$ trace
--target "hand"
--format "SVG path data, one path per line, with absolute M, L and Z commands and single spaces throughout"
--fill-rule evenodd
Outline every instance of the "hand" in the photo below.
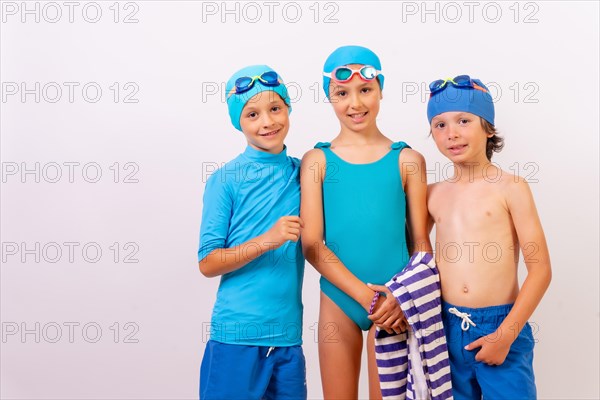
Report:
M 406 319 L 399 304 L 389 289 L 385 286 L 368 284 L 371 289 L 386 294 L 385 300 L 381 297 L 379 298 L 374 310 L 373 314 L 368 317 L 377 326 L 389 333 L 399 333 L 407 329 L 407 324 Z
M 272 244 L 277 248 L 281 246 L 285 242 L 289 240 L 296 242 L 299 240 L 300 236 L 301 228 L 303 228 L 304 224 L 302 220 L 299 216 L 282 216 L 264 235 L 265 242 Z
M 498 329 L 493 333 L 478 339 L 465 346 L 465 350 L 471 351 L 480 348 L 480 349 L 475 356 L 476 361 L 480 361 L 489 365 L 501 365 L 505 360 L 510 350 L 513 341 L 509 335 L 502 335 L 502 330 Z
M 404 332 L 409 328 L 409 325 L 407 320 L 403 313 L 402 316 L 395 321 L 391 323 L 391 331 L 396 333 L 397 334 Z M 382 325 L 376 324 L 375 325 L 381 329 L 385 329 L 387 328 Z M 391 333 L 390 331 L 387 332 Z

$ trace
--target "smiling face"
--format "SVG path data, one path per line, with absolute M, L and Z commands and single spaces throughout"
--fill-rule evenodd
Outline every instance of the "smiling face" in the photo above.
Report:
M 482 126 L 479 116 L 466 112 L 446 112 L 433 117 L 431 124 L 431 132 L 439 151 L 454 163 L 479 163 L 479 165 L 487 164 L 489 161 L 486 155 L 486 148 L 487 138 L 493 136 L 493 134 L 486 133 Z
M 240 125 L 249 145 L 255 149 L 278 155 L 283 149 L 284 141 L 289 129 L 289 112 L 288 107 L 280 96 L 272 91 L 268 90 L 259 93 L 248 100 L 242 111 L 240 119 Z
M 382 98 L 382 93 L 379 85 L 376 79 L 369 81 L 364 81 L 356 73 L 349 82 L 339 83 L 332 79 L 329 87 L 330 101 L 343 129 L 348 129 L 355 132 L 363 131 L 372 128 L 376 128 L 376 118 L 380 108 L 380 101 Z M 354 69 L 359 69 L 362 65 L 358 64 L 352 64 L 348 66 Z

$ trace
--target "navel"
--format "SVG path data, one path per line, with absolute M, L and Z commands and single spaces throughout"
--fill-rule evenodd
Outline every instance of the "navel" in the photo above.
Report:
M 467 285 L 465 283 L 463 286 L 463 293 L 468 293 L 469 291 L 469 289 Z

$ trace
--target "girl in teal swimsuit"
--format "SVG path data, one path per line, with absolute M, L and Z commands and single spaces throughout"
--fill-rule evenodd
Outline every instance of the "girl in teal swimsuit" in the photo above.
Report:
M 426 183 L 426 169 L 423 157 L 403 142 L 393 142 L 381 133 L 376 124 L 384 80 L 379 59 L 371 50 L 357 46 L 344 46 L 334 51 L 324 64 L 324 89 L 340 122 L 340 132 L 331 142 L 319 143 L 303 157 L 301 169 L 301 217 L 304 222 L 302 241 L 305 258 L 322 274 L 319 326 L 319 354 L 324 398 L 357 398 L 363 340 L 362 331 L 368 331 L 367 344 L 370 398 L 381 398 L 374 349 L 374 328 L 378 325 L 389 332 L 405 330 L 406 324 L 398 303 L 383 285 L 406 265 L 411 251 L 432 251 L 427 232 Z M 388 296 L 378 298 L 375 291 L 380 291 Z

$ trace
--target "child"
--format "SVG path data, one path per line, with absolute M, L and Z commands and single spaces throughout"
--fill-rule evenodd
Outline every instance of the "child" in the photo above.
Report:
M 531 328 L 527 321 L 539 303 L 551 280 L 551 267 L 545 238 L 528 184 L 522 178 L 508 174 L 490 162 L 493 151 L 498 152 L 503 147 L 503 139 L 498 137 L 494 123 L 494 106 L 488 89 L 481 81 L 462 75 L 455 78 L 435 81 L 430 85 L 431 95 L 428 104 L 428 117 L 433 138 L 440 152 L 454 164 L 454 175 L 445 181 L 430 185 L 428 192 L 428 207 L 432 223 L 436 224 L 436 260 L 440 271 L 443 303 L 442 310 L 449 351 L 454 397 L 458 399 L 537 398 L 532 364 L 534 341 Z M 519 248 L 523 251 L 528 274 L 519 292 L 517 275 Z
M 222 276 L 212 316 L 210 339 L 206 345 L 200 376 L 200 399 L 306 399 L 305 360 L 302 349 L 302 314 L 301 291 L 304 269 L 304 259 L 298 242 L 302 222 L 298 215 L 300 203 L 298 159 L 287 156 L 284 143 L 289 127 L 290 102 L 286 86 L 276 72 L 266 65 L 247 67 L 235 73 L 226 85 L 226 97 L 232 124 L 243 133 L 248 144 L 244 152 L 211 175 L 206 185 L 198 256 L 200 271 L 207 277 Z
M 356 45 L 337 48 L 327 59 L 324 66 L 324 90 L 340 123 L 340 133 L 331 143 L 319 143 L 303 157 L 301 172 L 301 216 L 304 222 L 302 241 L 305 256 L 321 275 L 319 331 L 319 355 L 324 398 L 357 399 L 363 339 L 361 330 L 368 331 L 369 398 L 381 398 L 374 352 L 374 322 L 390 332 L 400 332 L 406 328 L 401 309 L 387 288 L 378 286 L 376 294 L 365 283 L 382 285 L 405 266 L 410 258 L 407 243 L 412 251 L 431 251 L 427 230 L 426 189 L 426 169 L 423 157 L 403 142 L 394 142 L 382 134 L 376 123 L 384 80 L 379 59 L 371 50 Z M 379 291 L 386 292 L 388 298 L 379 298 Z M 406 224 L 410 233 L 410 240 L 405 236 Z

